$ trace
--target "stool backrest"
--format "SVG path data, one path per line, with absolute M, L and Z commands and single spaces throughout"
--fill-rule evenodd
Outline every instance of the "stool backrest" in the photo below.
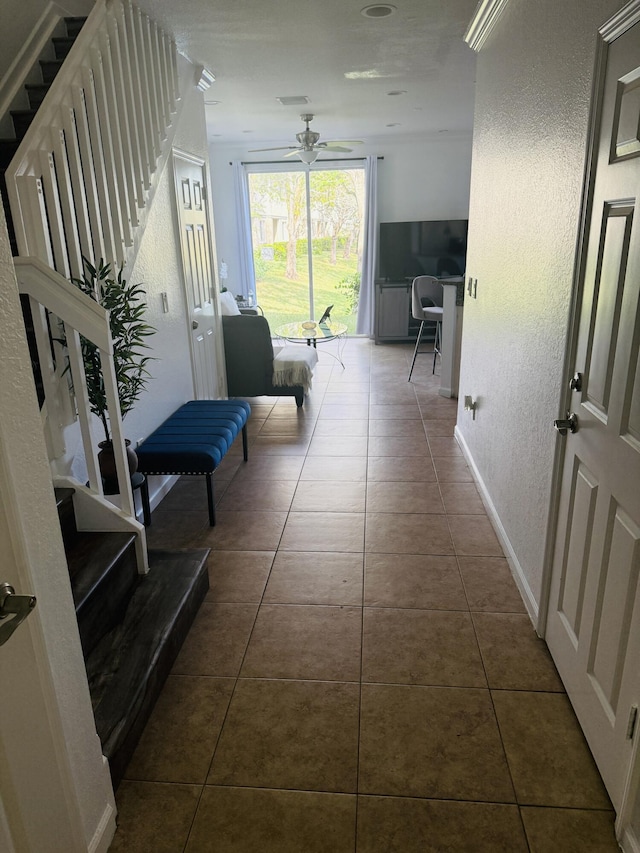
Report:
M 415 320 L 423 320 L 424 316 L 423 307 L 434 306 L 442 307 L 443 303 L 443 295 L 442 286 L 438 279 L 432 276 L 418 276 L 413 280 L 412 287 L 412 315 Z

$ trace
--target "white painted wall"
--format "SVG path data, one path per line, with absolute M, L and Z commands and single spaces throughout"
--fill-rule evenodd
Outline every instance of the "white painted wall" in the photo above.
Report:
M 471 137 L 444 134 L 431 139 L 394 141 L 372 141 L 353 150 L 353 156 L 377 155 L 385 158 L 378 163 L 378 221 L 402 221 L 452 218 L 465 219 L 468 215 L 471 156 Z M 229 274 L 227 285 L 233 292 L 239 292 L 238 282 L 239 268 L 237 235 L 231 161 L 278 159 L 269 155 L 250 155 L 246 149 L 224 147 L 213 144 L 209 147 L 217 252 L 218 260 L 227 262 Z M 251 144 L 251 148 L 263 146 L 255 140 Z
M 477 300 L 465 301 L 458 427 L 511 546 L 515 565 L 530 593 L 533 611 L 540 602 L 546 530 L 556 438 L 552 423 L 559 414 L 563 362 L 570 303 L 597 28 L 623 4 L 620 0 L 540 0 L 511 0 L 478 57 L 467 275 L 478 279 Z M 462 409 L 465 394 L 478 399 L 476 421 Z
M 133 411 L 128 414 L 124 422 L 126 435 L 133 441 L 146 436 L 180 405 L 193 397 L 193 380 L 191 364 L 189 321 L 186 308 L 179 234 L 175 221 L 176 215 L 175 188 L 172 162 L 170 158 L 161 177 L 137 258 L 129 277 L 131 281 L 142 282 L 147 294 L 148 322 L 156 328 L 157 332 L 150 341 L 156 360 L 148 366 L 152 377 L 145 392 Z M 184 94 L 185 102 L 173 146 L 206 161 L 207 151 L 203 96 L 191 85 Z M 169 313 L 162 313 L 162 292 L 167 292 Z

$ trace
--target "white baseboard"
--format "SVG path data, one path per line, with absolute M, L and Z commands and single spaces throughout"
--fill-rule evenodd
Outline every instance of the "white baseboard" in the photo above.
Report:
M 489 518 L 493 526 L 504 552 L 511 571 L 529 615 L 535 628 L 537 626 L 539 605 L 534 596 L 494 504 L 472 456 L 471 452 L 462 435 L 456 425 L 454 434 L 473 476 Z

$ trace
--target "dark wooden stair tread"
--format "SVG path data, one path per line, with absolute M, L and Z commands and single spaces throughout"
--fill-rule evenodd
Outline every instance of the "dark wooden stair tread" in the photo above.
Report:
M 183 551 L 149 551 L 149 575 L 140 576 L 123 618 L 95 647 L 85 661 L 97 730 L 105 755 L 109 759 L 112 778 L 115 786 L 120 780 L 163 685 L 209 586 L 206 562 L 209 549 Z
M 72 548 L 67 554 L 67 560 L 72 581 L 72 586 L 76 608 L 95 586 L 97 581 L 120 559 L 128 547 L 135 539 L 135 534 L 127 532 L 79 532 Z
M 51 40 L 54 46 L 55 54 L 56 59 L 65 59 L 75 40 L 75 37 L 66 36 L 64 37 L 53 37 Z

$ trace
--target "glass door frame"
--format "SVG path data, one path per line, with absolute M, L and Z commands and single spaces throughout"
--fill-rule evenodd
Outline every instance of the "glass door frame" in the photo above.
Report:
M 252 264 L 254 259 L 253 231 L 251 224 L 251 196 L 249 178 L 249 174 L 263 174 L 293 172 L 303 172 L 305 176 L 305 185 L 307 248 L 307 259 L 309 282 L 309 296 L 310 318 L 314 317 L 315 306 L 314 301 L 313 268 L 311 200 L 310 177 L 312 171 L 341 171 L 358 169 L 365 172 L 365 158 L 351 158 L 339 160 L 319 160 L 312 164 L 306 164 L 296 160 L 291 162 L 271 161 L 251 163 L 244 163 L 245 176 L 248 205 L 249 249 Z M 368 202 L 365 196 L 363 216 Z

